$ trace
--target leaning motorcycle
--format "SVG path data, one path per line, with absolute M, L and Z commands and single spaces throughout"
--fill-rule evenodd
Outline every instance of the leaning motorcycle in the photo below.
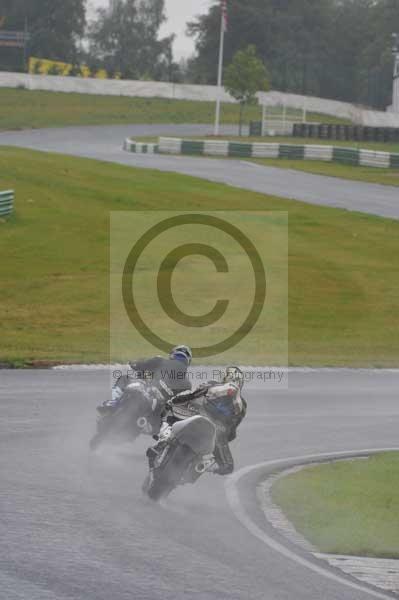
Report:
M 138 380 L 127 386 L 119 403 L 114 409 L 98 416 L 97 425 L 97 430 L 90 442 L 90 447 L 93 451 L 97 449 L 104 443 L 110 443 L 115 444 L 127 442 L 132 442 L 141 434 L 153 435 L 158 433 L 161 423 L 161 416 L 165 403 L 165 397 L 171 394 L 170 390 L 162 391 L 144 381 Z
M 177 486 L 195 482 L 200 476 L 215 464 L 213 453 L 215 445 L 216 433 L 216 427 L 209 418 L 197 415 L 175 423 L 168 429 L 166 441 L 162 451 L 155 457 L 153 466 L 143 485 L 143 491 L 151 500 L 158 501 L 168 496 Z

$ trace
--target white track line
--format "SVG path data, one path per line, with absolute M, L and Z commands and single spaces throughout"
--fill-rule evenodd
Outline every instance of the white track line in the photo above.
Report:
M 391 451 L 399 451 L 399 448 L 383 448 L 381 449 L 373 449 L 363 450 L 300 456 L 268 461 L 243 468 L 232 475 L 225 481 L 225 490 L 228 502 L 232 510 L 236 517 L 249 532 L 269 547 L 285 557 L 314 572 L 337 583 L 344 585 L 358 591 L 366 593 L 373 597 L 385 600 L 392 599 L 394 596 L 378 592 L 366 586 L 352 582 L 347 579 L 336 574 L 326 568 L 320 566 L 289 549 L 275 540 L 254 523 L 243 507 L 240 501 L 237 484 L 243 477 L 256 470 L 266 469 L 286 463 L 295 462 L 295 463 L 313 461 L 319 459 L 330 459 L 342 457 L 353 457 L 371 454 L 376 454 Z
M 264 166 L 265 165 L 250 162 L 248 161 L 239 161 L 241 164 L 256 168 L 263 168 Z

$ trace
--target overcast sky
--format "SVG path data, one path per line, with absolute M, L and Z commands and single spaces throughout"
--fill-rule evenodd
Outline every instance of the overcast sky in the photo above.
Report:
M 176 39 L 174 49 L 175 59 L 186 57 L 193 53 L 194 49 L 194 45 L 192 39 L 185 37 L 186 22 L 198 14 L 205 13 L 213 2 L 210 0 L 165 0 L 166 9 L 168 20 L 162 30 L 163 35 L 171 33 L 176 33 Z M 94 7 L 107 6 L 109 0 L 89 0 L 88 5 Z M 89 14 L 93 14 L 91 10 Z

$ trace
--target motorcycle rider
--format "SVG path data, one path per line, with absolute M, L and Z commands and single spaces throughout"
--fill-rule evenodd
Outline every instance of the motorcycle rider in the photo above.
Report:
M 157 356 L 151 358 L 129 363 L 132 370 L 136 375 L 136 377 L 143 379 L 150 378 L 155 386 L 161 380 L 168 386 L 175 395 L 183 391 L 191 390 L 191 383 L 187 376 L 187 371 L 192 361 L 192 351 L 190 347 L 182 344 L 174 347 L 171 351 L 168 358 Z
M 123 402 L 123 398 L 124 392 L 129 385 L 138 380 L 143 380 L 149 384 L 149 391 L 151 394 L 151 386 L 162 393 L 165 397 L 170 397 L 161 384 L 162 381 L 173 394 L 178 394 L 183 391 L 187 390 L 191 390 L 191 383 L 187 376 L 187 372 L 192 360 L 192 352 L 189 346 L 182 344 L 173 348 L 167 358 L 161 356 L 157 356 L 147 359 L 143 359 L 133 362 L 129 362 L 129 370 L 127 375 L 121 375 L 114 384 L 112 390 L 112 397 L 96 409 L 102 415 L 114 410 Z
M 236 438 L 237 429 L 246 414 L 247 403 L 241 394 L 244 382 L 243 372 L 237 367 L 228 367 L 222 382 L 211 381 L 195 390 L 182 392 L 170 400 L 167 405 L 170 409 L 170 413 L 165 419 L 158 438 L 158 445 L 147 449 L 150 471 L 153 467 L 155 458 L 164 449 L 170 434 L 170 426 L 176 422 L 200 414 L 207 417 L 215 424 L 217 432 L 214 452 L 215 464 L 211 472 L 221 475 L 228 475 L 234 471 L 234 460 L 228 444 Z

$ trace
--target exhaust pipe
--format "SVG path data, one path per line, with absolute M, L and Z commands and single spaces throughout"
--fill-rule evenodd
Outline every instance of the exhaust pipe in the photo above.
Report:
M 205 457 L 204 457 L 202 462 L 198 463 L 195 467 L 195 469 L 196 473 L 201 474 L 202 474 L 210 469 L 215 463 L 216 462 L 214 457 L 210 456 L 209 458 Z
M 148 429 L 150 426 L 146 418 L 145 417 L 141 417 L 137 419 L 137 423 L 136 421 L 138 427 L 143 430 Z
M 206 470 L 207 467 L 206 466 L 204 463 L 200 463 L 196 465 L 195 468 L 196 473 L 201 474 L 203 474 Z

